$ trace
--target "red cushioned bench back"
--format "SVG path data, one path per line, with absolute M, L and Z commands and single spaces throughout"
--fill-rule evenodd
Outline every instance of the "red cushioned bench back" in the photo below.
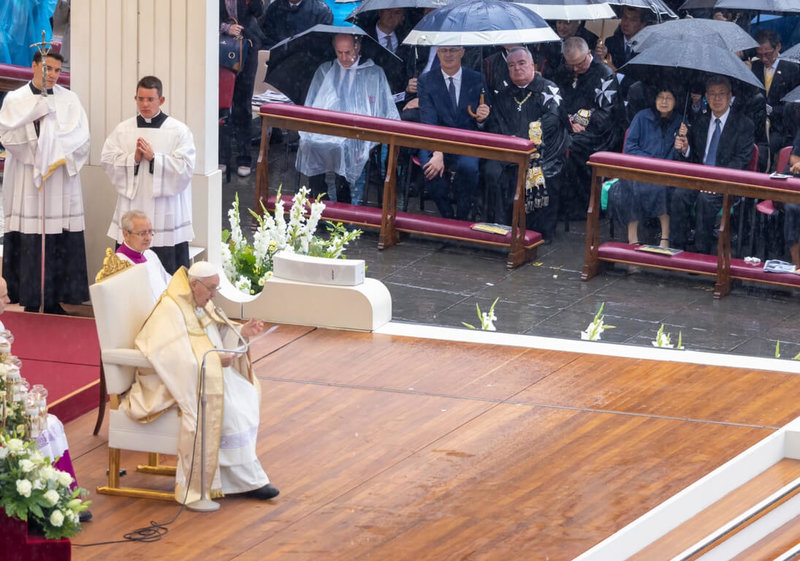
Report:
M 677 175 L 688 176 L 717 181 L 755 185 L 772 188 L 800 191 L 800 179 L 792 178 L 788 179 L 771 179 L 768 174 L 751 171 L 741 170 L 677 161 L 660 159 L 609 152 L 596 152 L 589 157 L 590 164 L 595 164 L 627 168 L 637 170 Z
M 32 68 L 23 66 L 7 64 L 0 64 L 0 76 L 25 81 L 29 81 L 32 77 Z M 65 87 L 70 87 L 70 74 L 67 72 L 62 72 L 60 75 L 57 83 Z
M 437 140 L 453 141 L 502 149 L 517 152 L 532 152 L 535 146 L 530 140 L 504 135 L 396 120 L 288 104 L 269 103 L 261 106 L 260 114 L 327 123 L 357 128 L 411 136 L 424 137 Z

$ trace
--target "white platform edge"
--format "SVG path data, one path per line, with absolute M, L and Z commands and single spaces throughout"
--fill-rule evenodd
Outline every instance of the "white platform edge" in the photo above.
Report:
M 519 347 L 636 359 L 653 360 L 715 366 L 739 368 L 750 370 L 762 370 L 800 374 L 800 361 L 726 354 L 700 351 L 670 349 L 599 342 L 585 341 L 579 339 L 580 328 L 575 328 L 576 339 L 555 338 L 437 326 L 398 322 L 391 322 L 378 329 L 376 333 L 391 335 Z

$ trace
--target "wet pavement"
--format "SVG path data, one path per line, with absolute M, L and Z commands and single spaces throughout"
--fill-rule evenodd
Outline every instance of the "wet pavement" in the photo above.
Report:
M 377 230 L 365 230 L 361 238 L 349 246 L 347 257 L 365 259 L 368 276 L 384 282 L 393 297 L 393 320 L 462 328 L 462 322 L 478 324 L 476 304 L 485 312 L 497 297 L 495 326 L 501 332 L 580 339 L 580 331 L 585 329 L 604 302 L 605 322 L 616 327 L 603 333 L 603 341 L 625 344 L 651 346 L 662 323 L 675 342 L 680 331 L 686 349 L 768 357 L 774 357 L 776 341 L 780 341 L 781 357 L 791 359 L 800 352 L 800 338 L 797 326 L 800 309 L 800 290 L 736 282 L 730 296 L 715 301 L 712 278 L 652 269 L 630 274 L 621 267 L 606 271 L 587 282 L 581 281 L 585 236 L 584 222 L 572 222 L 568 233 L 560 223 L 554 243 L 540 247 L 537 260 L 510 271 L 505 268 L 505 252 L 474 244 L 441 241 L 417 236 L 404 237 L 400 244 L 380 252 L 377 248 Z M 294 154 L 291 143 L 274 144 L 270 152 L 271 193 L 281 184 L 283 193 L 293 193 L 301 178 L 294 168 Z M 233 174 L 230 184 L 223 181 L 223 229 L 228 227 L 227 211 L 238 191 L 242 209 L 253 206 L 255 173 L 244 179 Z M 370 204 L 377 205 L 375 187 L 369 193 Z M 410 211 L 418 211 L 418 200 L 411 199 Z M 600 239 L 610 239 L 606 222 Z M 431 203 L 425 206 L 428 213 L 435 212 Z

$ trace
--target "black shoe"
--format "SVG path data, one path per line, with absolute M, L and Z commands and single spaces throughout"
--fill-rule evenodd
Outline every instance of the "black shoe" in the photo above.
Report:
M 78 513 L 80 523 L 84 523 L 89 521 L 91 520 L 93 516 L 90 510 L 84 510 Z
M 269 484 L 253 490 L 243 493 L 245 496 L 254 498 L 260 500 L 269 500 L 274 498 L 278 496 L 280 492 L 276 487 L 269 483 Z

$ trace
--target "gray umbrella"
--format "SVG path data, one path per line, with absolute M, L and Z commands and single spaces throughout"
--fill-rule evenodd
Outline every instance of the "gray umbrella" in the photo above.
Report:
M 625 73 L 627 69 L 637 70 L 642 66 L 649 66 L 679 68 L 692 72 L 702 72 L 723 75 L 763 90 L 764 87 L 747 66 L 733 52 L 708 43 L 668 40 L 662 40 L 644 50 L 621 67 L 620 71 Z
M 800 63 L 800 44 L 794 46 L 780 54 L 780 58 L 789 60 L 793 62 L 797 62 Z
M 730 51 L 739 51 L 758 47 L 758 43 L 746 32 L 735 23 L 708 19 L 680 19 L 649 26 L 643 29 L 632 38 L 632 45 L 635 52 L 640 52 L 657 42 L 663 40 L 670 40 L 709 43 Z
M 791 13 L 800 13 L 800 2 L 797 0 L 758 0 L 757 2 L 753 0 L 718 0 L 714 7 L 718 9 L 736 9 L 772 13 L 776 12 Z
M 686 0 L 679 8 L 679 10 L 703 9 L 707 9 L 714 8 L 718 0 Z
M 796 103 L 800 102 L 800 85 L 792 90 L 780 100 L 784 102 Z

